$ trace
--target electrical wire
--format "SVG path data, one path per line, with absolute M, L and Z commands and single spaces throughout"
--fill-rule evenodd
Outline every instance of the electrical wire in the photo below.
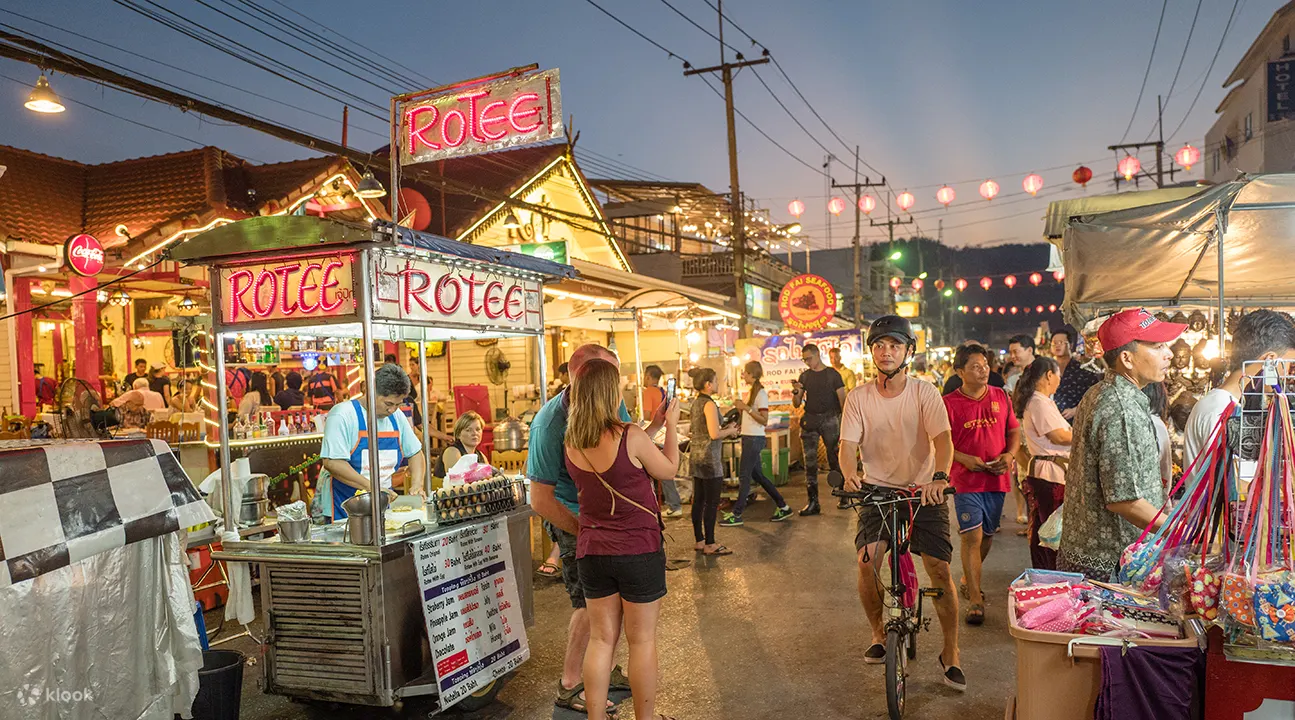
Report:
M 1164 103 L 1161 108 L 1162 113 L 1168 106 L 1169 101 L 1172 97 L 1173 93 L 1190 46 L 1194 31 L 1198 21 L 1200 11 L 1203 4 L 1203 0 L 1198 0 L 1183 50 L 1168 91 L 1165 97 Z M 1151 135 L 1148 135 L 1148 141 Z
M 154 267 L 167 259 L 165 252 L 160 258 L 149 265 L 140 268 L 132 272 L 91 288 L 66 297 L 5 315 L 0 316 L 1 321 L 35 312 L 67 302 L 91 293 L 95 293 L 105 288 L 122 282 Z
M 811 140 L 821 148 L 826 154 L 832 154 L 830 150 L 809 131 L 773 91 L 753 65 L 751 68 L 757 79 L 766 90 L 776 103 Z
M 645 41 L 666 53 L 670 57 L 684 61 L 685 68 L 692 66 L 682 57 L 644 34 L 604 8 L 593 0 L 585 0 L 592 6 L 625 28 Z
M 726 42 L 722 38 L 698 23 L 677 8 L 667 0 L 661 0 L 667 7 L 693 26 L 724 46 L 741 56 L 741 50 Z
M 1123 144 L 1131 129 L 1142 99 L 1153 63 L 1167 8 L 1168 0 L 1162 0 L 1162 7 L 1146 70 L 1140 88 L 1129 122 L 1122 136 L 1119 144 Z
M 1171 141 L 1179 132 L 1190 116 L 1208 82 L 1208 78 L 1215 65 L 1236 15 L 1241 0 L 1234 0 L 1228 19 L 1215 52 L 1206 71 L 1205 77 L 1192 102 L 1183 117 L 1166 142 Z
M 734 112 L 745 121 L 748 125 L 772 144 L 797 162 L 817 174 L 825 176 L 828 174 L 821 168 L 813 165 L 793 153 L 754 123 L 745 113 L 735 107 Z M 699 75 L 705 83 L 722 101 L 725 95 L 713 85 L 708 77 Z

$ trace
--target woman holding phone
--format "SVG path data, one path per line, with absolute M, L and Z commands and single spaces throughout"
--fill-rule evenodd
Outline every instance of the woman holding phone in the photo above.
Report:
M 776 509 L 771 519 L 774 522 L 781 522 L 791 517 L 793 513 L 773 483 L 764 475 L 762 467 L 762 452 L 767 441 L 765 431 L 769 416 L 769 396 L 760 382 L 764 371 L 759 361 L 750 361 L 744 367 L 742 375 L 744 381 L 750 385 L 750 391 L 745 401 L 739 399 L 734 406 L 741 414 L 741 450 L 739 494 L 731 512 L 726 513 L 720 525 L 726 527 L 743 526 L 743 514 L 753 479 L 760 485 L 774 502 Z
M 736 436 L 739 432 L 738 426 L 722 427 L 717 405 L 710 395 L 716 391 L 717 383 L 715 370 L 711 368 L 693 368 L 690 373 L 697 395 L 691 408 L 689 450 L 690 465 L 694 481 L 694 494 L 692 506 L 692 515 L 697 551 L 710 556 L 732 555 L 732 550 L 716 542 L 715 533 L 719 501 L 723 483 L 722 440 Z

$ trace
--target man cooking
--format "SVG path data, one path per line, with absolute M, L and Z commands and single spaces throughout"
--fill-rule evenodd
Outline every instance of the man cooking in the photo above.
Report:
M 327 477 L 322 474 L 317 496 L 323 499 L 319 506 L 323 514 L 338 520 L 348 517 L 341 504 L 361 491 L 372 492 L 368 423 L 365 398 L 358 398 L 333 406 L 326 418 L 321 453 Z M 400 466 L 407 463 L 411 477 L 409 494 L 424 496 L 425 459 L 420 442 L 407 417 L 398 410 L 411 389 L 408 377 L 398 365 L 385 364 L 375 372 L 376 408 L 378 419 L 378 438 L 380 487 L 392 495 L 392 476 Z

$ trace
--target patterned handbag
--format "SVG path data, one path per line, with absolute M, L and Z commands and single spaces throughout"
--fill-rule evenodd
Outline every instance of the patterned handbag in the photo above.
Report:
M 1288 570 L 1264 575 L 1260 577 L 1254 587 L 1253 595 L 1254 603 L 1254 619 L 1260 635 L 1265 640 L 1287 643 L 1295 642 L 1295 574 Z

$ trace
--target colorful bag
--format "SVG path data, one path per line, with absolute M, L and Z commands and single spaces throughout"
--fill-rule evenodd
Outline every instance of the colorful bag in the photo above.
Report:
M 1069 583 L 1051 583 L 1017 587 L 1012 587 L 1012 593 L 1018 607 L 1031 601 L 1069 594 L 1071 586 Z
M 1244 626 L 1253 628 L 1255 625 L 1253 587 L 1250 578 L 1243 574 L 1230 572 L 1225 574 L 1221 593 L 1223 608 L 1232 620 Z
M 1189 605 L 1204 621 L 1211 622 L 1217 619 L 1219 612 L 1219 603 L 1223 580 L 1223 576 L 1216 567 L 1212 567 L 1207 563 L 1193 570 L 1190 576 Z
M 1266 640 L 1287 643 L 1295 642 L 1295 573 L 1285 571 L 1262 576 L 1254 588 L 1254 618 L 1261 637 Z

